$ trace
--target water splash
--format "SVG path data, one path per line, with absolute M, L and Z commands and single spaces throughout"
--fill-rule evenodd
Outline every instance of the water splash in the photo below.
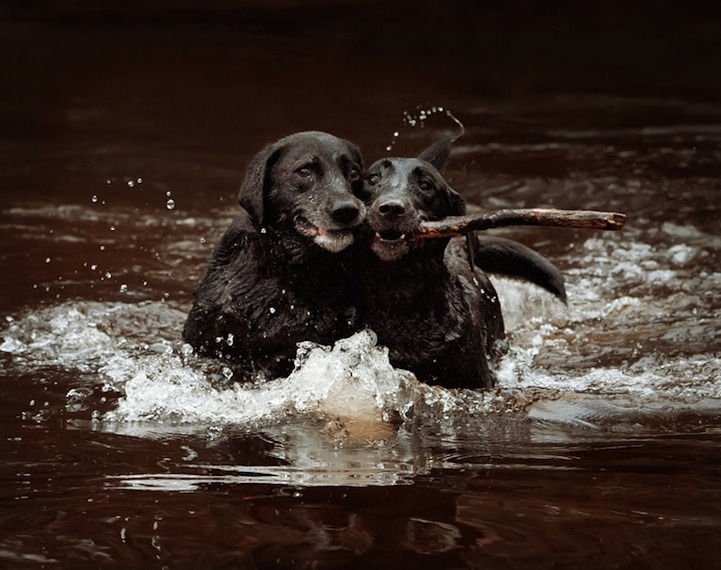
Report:
M 118 425 L 141 421 L 167 424 L 212 424 L 263 425 L 303 417 L 372 423 L 416 421 L 464 422 L 472 417 L 508 413 L 527 418 L 548 402 L 587 400 L 582 407 L 568 407 L 586 415 L 596 402 L 600 409 L 619 397 L 631 399 L 640 415 L 652 403 L 665 410 L 721 402 L 721 344 L 714 307 L 718 307 L 721 276 L 710 264 L 709 238 L 693 228 L 669 226 L 655 231 L 652 238 L 631 227 L 622 236 L 605 234 L 574 245 L 565 272 L 570 303 L 567 308 L 546 292 L 524 283 L 494 277 L 509 335 L 510 350 L 497 364 L 498 388 L 487 392 L 445 390 L 421 384 L 407 372 L 394 369 L 370 332 L 362 332 L 329 348 L 304 343 L 300 348 L 296 370 L 288 377 L 257 384 L 237 384 L 224 364 L 198 358 L 179 339 L 186 313 L 165 302 L 101 303 L 82 301 L 67 302 L 10 317 L 2 326 L 0 352 L 6 354 L 7 370 L 36 375 L 38 369 L 69 371 L 75 382 L 67 387 L 67 410 Z M 70 217 L 77 212 L 60 208 L 53 215 Z M 126 297 L 136 286 L 120 280 L 114 290 L 126 283 Z M 99 219 L 96 211 L 81 210 L 93 220 Z M 107 405 L 97 405 L 98 393 L 107 398 Z M 107 271 L 92 264 L 101 275 Z
M 422 129 L 425 128 L 426 121 L 434 115 L 443 114 L 451 119 L 460 129 L 461 134 L 464 129 L 463 124 L 448 110 L 441 106 L 432 106 L 427 108 L 423 106 L 419 105 L 414 112 L 403 111 L 402 123 L 404 127 L 413 129 L 418 128 Z M 386 152 L 391 152 L 402 132 L 398 130 L 393 133 L 391 142 L 385 148 Z
M 516 391 L 484 393 L 444 390 L 419 383 L 411 373 L 393 368 L 388 361 L 387 349 L 376 345 L 376 336 L 370 331 L 363 331 L 337 342 L 332 348 L 304 342 L 299 347 L 295 370 L 289 377 L 255 384 L 240 384 L 228 379 L 223 363 L 195 358 L 189 348 L 177 339 L 186 314 L 161 303 L 148 302 L 137 304 L 79 302 L 38 310 L 7 323 L 0 351 L 13 355 L 13 367 L 19 371 L 31 371 L 40 366 L 81 372 L 105 393 L 118 395 L 111 410 L 96 416 L 106 422 L 158 422 L 165 423 L 265 425 L 295 417 L 338 420 L 345 426 L 350 423 L 366 425 L 408 421 L 416 412 L 427 418 L 520 409 L 527 403 Z M 84 398 L 93 394 L 72 388 L 68 390 L 68 406 L 82 410 Z

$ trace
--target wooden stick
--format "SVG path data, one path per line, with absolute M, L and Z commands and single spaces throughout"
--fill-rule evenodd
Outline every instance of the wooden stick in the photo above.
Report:
M 622 213 L 593 211 L 544 209 L 504 209 L 494 211 L 462 216 L 449 217 L 436 221 L 423 222 L 416 236 L 423 239 L 452 237 L 460 234 L 500 227 L 525 225 L 538 226 L 609 230 L 619 230 L 625 225 L 626 215 Z

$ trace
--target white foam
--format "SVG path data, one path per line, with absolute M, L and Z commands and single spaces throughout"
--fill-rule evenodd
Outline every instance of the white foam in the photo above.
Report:
M 301 346 L 295 371 L 288 377 L 254 385 L 235 383 L 221 385 L 190 367 L 184 365 L 178 356 L 168 356 L 159 361 L 153 358 L 117 363 L 104 367 L 101 371 L 119 381 L 124 377 L 125 396 L 119 400 L 117 409 L 107 416 L 108 420 L 129 421 L 167 419 L 194 423 L 253 423 L 279 420 L 289 414 L 309 413 L 381 421 L 390 412 L 406 413 L 413 403 L 409 386 L 414 381 L 409 373 L 395 370 L 389 365 L 386 350 L 375 346 L 375 336 L 369 332 L 362 332 L 336 343 L 333 349 L 308 343 Z
M 642 409 L 650 400 L 668 407 L 721 401 L 721 363 L 718 352 L 699 338 L 713 329 L 712 301 L 721 281 L 721 273 L 701 270 L 695 265 L 705 254 L 697 246 L 677 242 L 667 247 L 606 235 L 586 240 L 574 253 L 573 266 L 565 271 L 569 301 L 568 308 L 540 288 L 511 280 L 494 278 L 509 335 L 510 351 L 497 364 L 499 388 L 489 391 L 458 391 L 425 386 L 407 372 L 390 366 L 385 348 L 376 346 L 373 332 L 363 331 L 328 348 L 307 343 L 300 346 L 296 370 L 288 377 L 255 384 L 234 383 L 222 363 L 195 358 L 179 340 L 185 313 L 161 302 L 129 303 L 70 302 L 12 317 L 4 325 L 0 350 L 12 356 L 10 366 L 16 371 L 35 372 L 40 366 L 85 372 L 83 380 L 122 394 L 101 418 L 107 425 L 141 422 L 169 425 L 213 424 L 270 425 L 291 417 L 332 418 L 375 423 L 419 416 L 452 422 L 486 414 L 527 414 L 540 402 L 550 402 L 581 394 L 604 401 L 622 395 Z M 68 392 L 68 409 L 81 410 L 86 392 L 73 385 Z M 645 338 L 655 335 L 656 341 L 675 348 L 669 355 Z M 695 343 L 688 351 L 677 349 Z

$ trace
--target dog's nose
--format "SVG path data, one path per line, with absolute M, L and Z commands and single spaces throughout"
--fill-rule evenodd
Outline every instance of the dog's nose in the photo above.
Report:
M 347 225 L 355 221 L 360 213 L 360 209 L 354 201 L 346 200 L 335 204 L 331 214 L 333 220 L 341 224 Z
M 406 208 L 404 204 L 400 200 L 392 199 L 383 202 L 379 205 L 378 210 L 381 215 L 385 217 L 392 218 L 400 217 L 406 213 Z

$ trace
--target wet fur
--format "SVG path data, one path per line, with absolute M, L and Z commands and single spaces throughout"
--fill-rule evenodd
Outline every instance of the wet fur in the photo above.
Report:
M 380 344 L 387 346 L 393 366 L 411 370 L 422 381 L 451 388 L 489 388 L 496 382 L 488 364 L 500 339 L 504 339 L 504 326 L 498 297 L 488 277 L 478 268 L 469 263 L 464 241 L 460 239 L 412 240 L 410 236 L 421 221 L 462 214 L 466 211 L 462 198 L 449 187 L 434 165 L 423 158 L 443 163 L 449 154 L 433 147 L 418 159 L 400 158 L 384 159 L 375 163 L 366 174 L 363 195 L 368 207 L 365 247 L 360 246 L 359 278 L 363 295 L 363 323 L 377 333 Z
M 410 240 L 420 221 L 465 214 L 465 205 L 460 195 L 450 188 L 439 172 L 449 156 L 453 139 L 449 138 L 432 145 L 416 159 L 398 158 L 383 159 L 372 165 L 366 174 L 362 197 L 368 206 L 364 243 L 358 245 L 362 262 L 358 264 L 363 303 L 363 323 L 378 333 L 379 343 L 389 347 L 391 364 L 410 370 L 422 381 L 451 388 L 490 388 L 496 383 L 489 363 L 500 351 L 505 334 L 502 314 L 496 291 L 483 270 L 528 280 L 546 289 L 565 302 L 566 296 L 561 274 L 551 263 L 538 253 L 514 241 L 490 236 L 433 240 Z
M 475 264 L 484 271 L 509 277 L 523 279 L 543 288 L 555 296 L 565 304 L 567 299 L 564 281 L 560 271 L 547 259 L 535 251 L 515 241 L 495 236 L 476 236 L 476 242 L 474 247 L 473 256 Z
M 225 233 L 212 256 L 207 273 L 198 289 L 182 335 L 199 354 L 226 359 L 243 373 L 262 372 L 274 378 L 291 372 L 298 341 L 308 340 L 328 344 L 355 331 L 358 325 L 357 292 L 346 249 L 354 239 L 352 231 L 365 217 L 365 206 L 353 195 L 360 190 L 362 160 L 359 150 L 348 142 L 324 133 L 306 132 L 292 135 L 266 147 L 251 160 L 241 187 L 239 201 L 244 210 Z

